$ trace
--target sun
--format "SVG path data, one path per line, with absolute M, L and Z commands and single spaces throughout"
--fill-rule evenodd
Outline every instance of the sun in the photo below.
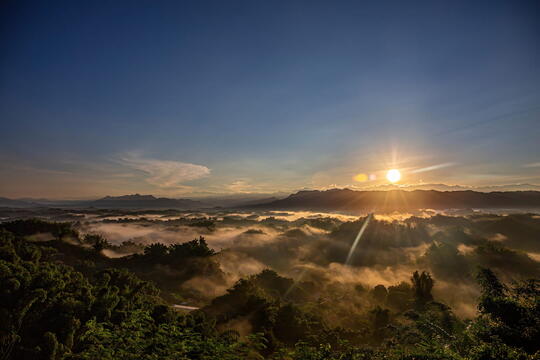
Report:
M 395 183 L 399 181 L 401 178 L 401 174 L 399 170 L 395 169 L 388 170 L 386 177 L 391 183 Z

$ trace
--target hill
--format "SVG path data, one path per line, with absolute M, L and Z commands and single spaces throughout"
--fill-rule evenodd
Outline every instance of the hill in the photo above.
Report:
M 35 205 L 31 203 L 26 201 L 12 199 L 1 197 L 0 198 L 0 207 L 11 207 L 15 208 L 24 207 L 31 207 Z
M 284 199 L 274 201 L 267 203 L 254 205 L 250 208 L 277 210 L 349 211 L 397 211 L 423 209 L 486 208 L 499 209 L 524 208 L 540 208 L 540 192 L 534 191 L 493 192 L 489 193 L 470 191 L 447 191 L 423 190 L 405 191 L 401 190 L 381 191 L 355 191 L 348 189 L 333 189 L 325 191 L 301 191 L 291 195 Z
M 136 194 L 132 195 L 127 195 L 115 197 L 107 196 L 101 199 L 86 203 L 89 206 L 100 208 L 114 208 L 137 209 L 194 209 L 204 207 L 203 203 L 198 201 L 186 199 L 157 198 L 151 195 L 144 195 Z

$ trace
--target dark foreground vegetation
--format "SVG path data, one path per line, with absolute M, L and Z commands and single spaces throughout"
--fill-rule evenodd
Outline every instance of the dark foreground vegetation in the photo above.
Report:
M 370 288 L 359 286 L 347 294 L 336 288 L 334 292 L 340 296 L 320 298 L 317 285 L 308 280 L 296 282 L 269 269 L 240 280 L 222 296 L 216 297 L 199 310 L 187 314 L 175 311 L 170 305 L 178 301 L 174 286 L 183 279 L 204 278 L 205 274 L 219 274 L 219 259 L 202 238 L 181 244 L 146 246 L 141 253 L 114 259 L 102 255 L 102 251 L 111 245 L 98 235 L 81 236 L 69 223 L 53 223 L 37 220 L 22 220 L 0 224 L 0 359 L 314 359 L 540 359 L 540 282 L 535 279 L 505 284 L 489 268 L 480 268 L 475 271 L 481 292 L 478 302 L 478 317 L 465 321 L 455 316 L 451 308 L 434 298 L 432 292 L 436 283 L 428 272 L 413 272 L 409 281 L 387 287 L 380 285 Z M 50 233 L 55 239 L 44 241 L 30 241 L 32 235 Z

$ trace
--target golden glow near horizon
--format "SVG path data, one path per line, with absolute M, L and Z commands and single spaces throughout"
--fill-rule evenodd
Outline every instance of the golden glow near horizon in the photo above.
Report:
M 401 174 L 399 170 L 395 169 L 392 169 L 387 172 L 386 177 L 391 183 L 395 183 L 399 181 L 401 178 Z

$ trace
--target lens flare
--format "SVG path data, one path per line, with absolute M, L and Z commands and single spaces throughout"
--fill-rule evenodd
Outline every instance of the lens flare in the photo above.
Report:
M 359 173 L 353 177 L 354 180 L 358 182 L 364 182 L 368 180 L 368 175 L 367 175 L 363 173 Z

